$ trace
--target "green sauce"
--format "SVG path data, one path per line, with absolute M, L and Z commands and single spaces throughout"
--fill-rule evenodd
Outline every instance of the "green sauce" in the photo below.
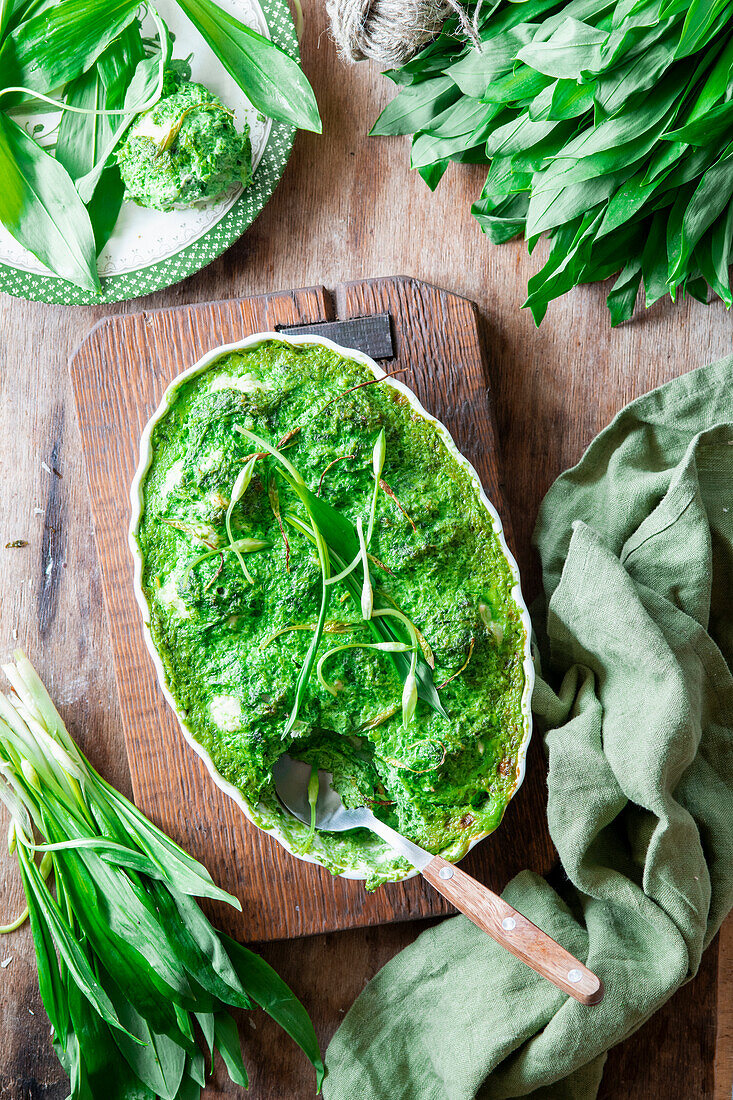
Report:
M 525 629 L 512 593 L 514 579 L 473 479 L 447 448 L 436 426 L 422 418 L 394 387 L 378 383 L 343 392 L 373 378 L 367 368 L 318 345 L 292 347 L 272 340 L 248 351 L 232 353 L 178 388 L 171 406 L 153 430 L 153 458 L 144 483 L 144 508 L 138 535 L 144 562 L 142 585 L 150 607 L 152 638 L 162 660 L 169 687 L 189 731 L 209 753 L 218 772 L 240 791 L 261 825 L 283 829 L 295 851 L 310 850 L 309 828 L 288 818 L 275 799 L 270 769 L 284 751 L 331 773 L 346 806 L 370 805 L 379 816 L 424 848 L 457 860 L 474 838 L 495 828 L 515 787 L 519 752 L 526 736 L 523 712 Z M 325 678 L 338 689 L 335 698 L 311 674 L 293 731 L 282 737 L 321 602 L 321 573 L 314 545 L 287 524 L 289 553 L 272 506 L 271 486 L 276 484 L 281 515 L 304 512 L 269 456 L 256 462 L 249 486 L 231 510 L 232 538 L 258 540 L 268 548 L 245 554 L 249 585 L 234 552 L 205 554 L 228 545 L 225 518 L 233 487 L 254 448 L 236 428 L 248 429 L 274 444 L 290 436 L 284 452 L 310 487 L 355 524 L 361 515 L 366 526 L 374 487 L 371 452 L 382 428 L 387 438 L 383 477 L 393 495 L 379 491 L 371 550 L 371 581 L 381 606 L 398 606 L 418 629 L 434 655 L 434 679 L 447 719 L 419 700 L 412 721 L 403 729 L 400 703 L 404 684 L 389 654 L 361 648 L 342 649 L 326 661 Z M 310 853 L 332 870 L 366 870 L 370 887 L 402 876 L 408 868 L 370 834 L 357 830 L 344 834 L 317 834 Z M 334 586 L 319 654 L 347 642 L 371 642 L 358 602 L 340 582 Z

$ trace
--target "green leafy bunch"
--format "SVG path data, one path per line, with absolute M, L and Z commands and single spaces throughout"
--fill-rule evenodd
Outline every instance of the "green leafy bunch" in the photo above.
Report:
M 733 300 L 729 275 L 733 230 L 733 1 L 723 0 L 500 0 L 484 9 L 480 22 L 481 50 L 459 41 L 452 20 L 438 37 L 402 68 L 387 74 L 403 88 L 378 119 L 372 134 L 413 134 L 411 163 L 434 189 L 451 161 L 490 164 L 486 184 L 471 210 L 490 239 L 498 244 L 524 233 L 530 251 L 545 232 L 552 242 L 548 260 L 529 281 L 526 304 L 539 325 L 550 301 L 579 284 L 618 276 L 607 299 L 613 325 L 631 318 L 642 281 L 646 308 L 668 293 L 673 300 L 684 293 L 707 302 L 709 287 L 730 307 Z
M 94 294 L 100 290 L 96 258 L 114 228 L 124 197 L 124 187 L 112 155 L 135 115 L 155 105 L 164 88 L 165 69 L 171 58 L 171 35 L 152 4 L 141 7 L 140 0 L 0 0 L 0 224 L 54 273 Z M 272 118 L 320 132 L 321 122 L 313 90 L 297 62 L 271 41 L 235 19 L 212 0 L 177 0 L 179 5 L 255 108 Z M 13 117 L 20 109 L 25 115 L 34 104 L 60 111 L 55 143 L 41 145 Z M 156 32 L 152 39 L 144 35 L 140 15 L 147 10 L 155 22 Z
M 37 961 L 40 993 L 51 1024 L 53 1045 L 71 1084 L 71 1100 L 197 1100 L 206 1080 L 207 1056 L 219 1051 L 233 1082 L 246 1087 L 247 1081 L 236 1024 L 228 1009 L 261 1006 L 299 1044 L 316 1069 L 318 1089 L 324 1072 L 316 1036 L 305 1010 L 276 972 L 260 957 L 213 928 L 194 899 L 201 896 L 240 907 L 238 900 L 217 887 L 204 867 L 188 855 L 97 774 L 73 742 L 40 679 L 21 652 L 4 669 L 14 689 L 13 697 L 0 696 L 0 797 L 11 813 L 9 847 L 16 853 L 28 911 L 1 932 L 13 931 L 29 914 Z M 54 871 L 55 897 L 45 879 Z

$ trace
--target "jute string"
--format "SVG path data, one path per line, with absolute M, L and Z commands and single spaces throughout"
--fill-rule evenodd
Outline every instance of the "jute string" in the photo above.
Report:
M 471 19 L 459 0 L 327 0 L 327 9 L 331 22 L 332 34 L 342 58 L 352 62 L 369 59 L 389 67 L 399 66 L 405 62 L 438 33 L 445 20 L 453 13 L 457 16 L 461 33 L 479 49 L 480 43 L 477 29 L 481 0 L 477 3 Z

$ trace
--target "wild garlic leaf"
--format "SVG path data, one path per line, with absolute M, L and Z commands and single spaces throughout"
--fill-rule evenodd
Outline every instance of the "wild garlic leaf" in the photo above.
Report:
M 46 93 L 78 77 L 90 67 L 107 47 L 136 17 L 139 6 L 138 0 L 60 0 L 56 4 L 22 22 L 8 34 L 0 49 L 0 82 L 3 87 L 20 86 Z
M 254 1002 L 260 1006 L 300 1047 L 316 1069 L 317 1089 L 320 1090 L 325 1072 L 316 1035 L 311 1021 L 304 1007 L 282 979 L 265 960 L 229 937 L 222 935 L 228 953 L 243 985 Z
M 428 165 L 422 166 L 417 169 L 420 175 L 431 191 L 435 190 L 447 169 L 450 162 L 449 158 L 439 160 L 435 161 Z
M 118 123 L 116 116 L 84 114 L 65 112 L 61 117 L 56 143 L 55 156 L 74 179 L 92 170 Z M 65 102 L 91 110 L 113 109 L 117 104 L 117 95 L 110 95 L 110 89 L 101 76 L 103 71 L 115 78 L 111 86 L 114 92 L 118 89 L 124 75 L 129 83 L 136 61 L 126 65 L 126 59 L 131 56 L 121 39 L 117 39 L 89 70 L 66 87 Z M 86 204 L 94 236 L 96 254 L 100 253 L 112 233 L 121 209 L 125 190 L 117 164 L 108 164 L 101 175 L 93 196 Z M 135 23 L 126 31 L 136 31 L 139 40 L 139 29 Z
M 153 1030 L 146 1019 L 141 1015 L 119 986 L 108 973 L 104 973 L 101 978 L 120 1019 L 132 1039 L 124 1034 L 115 1037 L 115 1042 L 128 1065 L 143 1084 L 162 1100 L 175 1100 L 185 1072 L 187 1042 L 184 1046 L 173 1038 Z
M 505 102 L 522 101 L 533 99 L 542 93 L 553 82 L 543 74 L 537 72 L 525 65 L 518 64 L 512 71 L 492 81 L 480 98 L 482 102 L 503 104 Z
M 733 294 L 731 290 L 729 269 L 733 250 L 733 204 L 729 204 L 728 208 L 719 218 L 711 229 L 709 251 L 706 255 L 706 262 L 701 264 L 702 273 L 714 291 L 730 309 L 733 305 Z
M 535 25 L 528 22 L 521 24 L 498 35 L 483 43 L 481 51 L 473 50 L 454 64 L 448 66 L 446 72 L 449 77 L 466 96 L 481 99 L 493 81 L 511 71 L 522 47 L 531 42 L 537 29 Z
M 95 294 L 101 290 L 96 265 L 96 247 L 89 215 L 68 173 L 61 163 L 47 153 L 16 123 L 0 111 L 0 177 L 3 181 L 0 190 L 0 221 L 14 238 L 31 252 L 55 274 Z
M 146 892 L 140 890 L 123 868 L 109 865 L 92 851 L 80 849 L 78 853 L 59 852 L 54 860 L 63 870 L 67 889 L 74 899 L 76 909 L 88 903 L 89 897 L 106 898 L 103 915 L 91 911 L 89 920 L 102 942 L 108 941 L 119 953 L 137 952 L 139 965 L 141 956 L 150 969 L 141 972 L 141 981 L 147 981 L 166 991 L 168 999 L 183 1006 L 191 996 L 191 986 L 185 970 L 171 945 Z
M 116 1029 L 111 1029 L 96 1013 L 78 988 L 71 981 L 68 988 L 71 1027 L 66 1050 L 68 1061 L 67 1070 L 72 1082 L 72 1092 L 70 1100 L 95 1100 L 102 1095 L 108 1100 L 156 1100 L 155 1094 L 145 1086 L 129 1066 L 115 1041 L 115 1036 L 122 1034 Z
M 116 818 L 121 837 L 141 848 L 168 876 L 171 884 L 182 893 L 209 898 L 228 904 L 241 911 L 241 904 L 237 898 L 215 885 L 207 869 L 154 825 L 130 802 L 101 778 L 97 777 L 102 788 L 103 803 L 99 796 L 95 808 L 103 817 L 107 829 L 113 829 Z
M 407 87 L 390 101 L 375 123 L 370 132 L 371 136 L 388 136 L 408 134 L 418 130 L 429 128 L 431 122 L 447 108 L 460 98 L 461 92 L 447 75 L 431 80 L 425 81 Z
M 82 200 L 87 203 L 90 201 L 110 156 L 122 138 L 127 128 L 141 107 L 149 101 L 159 83 L 161 59 L 166 57 L 170 46 L 167 38 L 161 55 L 148 57 L 138 63 L 126 94 L 124 104 L 127 114 L 121 115 L 109 139 L 104 145 L 93 168 L 77 180 L 77 189 Z
M 241 1045 L 235 1021 L 227 1012 L 216 1012 L 214 1016 L 214 1045 L 221 1055 L 232 1081 L 244 1088 L 248 1088 L 248 1077 L 242 1058 Z
M 568 16 L 549 38 L 543 41 L 530 41 L 517 52 L 517 58 L 536 71 L 550 77 L 578 80 L 584 75 L 596 72 L 600 62 L 600 48 L 608 37 L 605 31 Z
M 688 56 L 707 42 L 716 23 L 726 17 L 730 18 L 731 6 L 728 0 L 691 0 L 676 53 L 677 58 Z
M 125 95 L 138 65 L 145 57 L 139 21 L 135 19 L 107 48 L 88 70 L 67 85 L 64 92 L 65 101 L 75 106 L 93 110 L 115 110 L 124 104 Z M 56 157 L 67 169 L 72 178 L 79 178 L 92 170 L 100 158 L 102 151 L 120 124 L 121 116 L 82 114 L 67 111 L 61 116 L 56 145 Z
M 579 85 L 575 81 L 560 80 L 549 86 L 544 93 L 547 97 L 546 105 L 539 102 L 540 96 L 529 107 L 529 117 L 536 121 L 545 119 L 553 121 L 565 121 L 579 118 L 593 108 L 596 86 L 594 82 Z
M 239 21 L 211 0 L 176 0 L 179 5 L 202 35 L 231 76 L 239 85 L 255 108 L 272 118 L 289 122 L 302 129 L 321 133 L 322 125 L 314 93 L 299 64 L 275 44 Z
M 733 126 L 733 101 L 729 100 L 712 108 L 702 115 L 690 120 L 678 129 L 666 132 L 663 136 L 665 140 L 692 144 L 699 146 L 705 146 L 715 139 L 722 138 L 731 133 Z
M 217 1000 L 244 1009 L 251 1008 L 251 1002 L 238 977 L 236 971 L 223 946 L 220 935 L 212 926 L 199 907 L 191 898 L 163 886 L 155 886 L 151 892 L 155 898 L 170 939 L 189 975 Z
M 647 237 L 642 252 L 641 263 L 644 287 L 645 305 L 647 309 L 665 295 L 669 291 L 667 251 L 665 241 L 667 222 L 667 216 L 664 210 L 654 215 L 647 229 Z
M 102 82 L 105 86 L 107 106 L 111 109 L 121 107 L 124 103 L 127 88 L 139 62 L 145 59 L 146 54 L 139 17 L 128 25 L 100 56 L 96 63 Z
M 98 116 L 65 112 L 61 117 L 58 131 L 55 157 L 75 179 L 90 170 L 96 162 L 100 146 L 109 138 L 112 128 L 112 123 L 109 116 Z M 106 105 L 106 90 L 101 81 L 96 64 L 67 86 L 64 102 L 92 111 L 103 110 Z
M 103 1020 L 113 1027 L 122 1028 L 112 1004 L 93 971 L 84 953 L 65 922 L 56 899 L 52 896 L 37 867 L 20 846 L 19 851 L 19 862 L 27 895 L 32 895 L 36 903 L 38 913 L 45 923 L 63 962 L 79 988 Z
M 11 20 L 14 10 L 17 6 L 17 0 L 0 0 L 0 39 L 1 41 Z
M 674 242 L 673 249 L 669 255 L 669 280 L 680 278 L 687 268 L 694 249 L 706 231 L 726 208 L 733 197 L 733 147 L 718 162 L 706 171 L 694 192 L 685 210 L 679 237 Z
M 634 258 L 628 262 L 619 275 L 607 298 L 607 303 L 611 316 L 611 324 L 615 326 L 631 319 L 634 309 L 642 276 L 641 259 Z
M 114 231 L 122 206 L 125 194 L 125 186 L 118 166 L 111 162 L 103 170 L 91 199 L 86 205 L 92 227 L 97 255 L 99 255 Z
M 25 870 L 21 861 L 20 868 L 29 915 L 31 930 L 35 949 L 41 998 L 52 1026 L 58 1035 L 65 1038 L 68 1030 L 69 1018 L 68 1002 L 64 985 L 61 978 L 54 941 L 49 926 L 45 920 L 36 895 L 35 884 Z

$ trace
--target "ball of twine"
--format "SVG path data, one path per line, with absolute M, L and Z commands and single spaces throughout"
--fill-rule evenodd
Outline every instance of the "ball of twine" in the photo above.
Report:
M 352 62 L 369 59 L 390 67 L 402 65 L 436 34 L 450 14 L 457 14 L 460 29 L 476 46 L 480 45 L 476 27 L 480 2 L 474 13 L 473 20 L 469 19 L 459 0 L 327 0 L 327 10 L 331 21 L 332 35 L 342 58 Z

